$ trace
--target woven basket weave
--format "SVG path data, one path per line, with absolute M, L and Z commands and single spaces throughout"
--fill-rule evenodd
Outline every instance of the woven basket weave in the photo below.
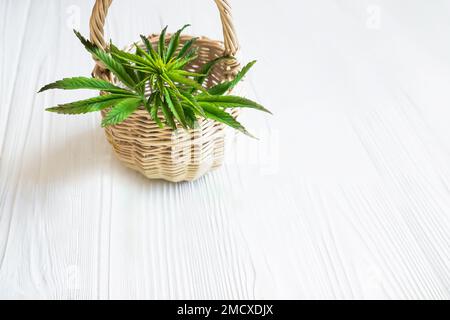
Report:
M 225 125 L 206 119 L 198 119 L 199 127 L 194 130 L 185 130 L 181 127 L 177 130 L 173 130 L 167 127 L 161 129 L 150 117 L 147 111 L 142 107 L 136 111 L 126 120 L 120 124 L 106 128 L 106 135 L 118 158 L 128 167 L 141 173 L 149 179 L 162 179 L 173 182 L 190 181 L 197 179 L 206 173 L 221 166 L 224 158 Z M 188 66 L 189 71 L 197 71 L 206 63 L 215 58 L 226 55 L 235 56 L 238 50 L 238 43 L 233 26 L 230 6 L 226 0 L 214 0 L 219 10 L 223 29 L 224 38 L 223 42 L 202 37 L 195 43 L 199 50 L 198 59 Z M 101 47 L 106 48 L 106 43 L 104 39 L 104 27 L 106 16 L 112 0 L 96 0 L 90 23 L 90 29 L 91 41 Z M 234 59 L 227 59 L 215 67 L 206 81 L 206 86 L 209 87 L 230 79 L 239 71 L 239 63 Z M 92 76 L 113 82 L 117 82 L 112 75 L 100 62 L 96 60 L 96 65 Z M 151 42 L 156 43 L 159 39 L 159 35 L 152 34 L 148 37 Z M 180 46 L 193 37 L 190 36 L 181 36 Z M 237 112 L 232 114 L 237 117 Z M 105 117 L 105 111 L 101 114 Z

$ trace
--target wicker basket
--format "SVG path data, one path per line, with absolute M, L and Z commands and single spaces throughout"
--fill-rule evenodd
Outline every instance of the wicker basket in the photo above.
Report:
M 166 127 L 162 129 L 149 117 L 147 110 L 140 108 L 121 124 L 106 128 L 107 139 L 113 147 L 116 155 L 126 166 L 141 173 L 149 179 L 162 179 L 173 182 L 188 181 L 193 181 L 208 172 L 221 166 L 224 158 L 225 125 L 211 120 L 199 119 L 199 128 L 194 130 L 185 130 L 180 127 L 177 131 Z M 191 71 L 198 71 L 206 62 L 223 55 L 235 56 L 238 50 L 238 44 L 232 22 L 231 10 L 227 0 L 214 0 L 219 10 L 224 34 L 224 42 L 209 39 L 203 36 L 195 43 L 199 50 L 199 58 L 188 67 Z M 90 23 L 91 41 L 105 49 L 104 28 L 106 16 L 112 0 L 96 0 Z M 205 83 L 209 87 L 231 78 L 239 71 L 239 62 L 229 59 L 216 66 Z M 95 77 L 114 82 L 115 78 L 97 61 L 93 74 Z M 154 34 L 148 37 L 152 43 L 156 43 L 160 36 Z M 180 46 L 193 37 L 190 36 L 181 36 Z

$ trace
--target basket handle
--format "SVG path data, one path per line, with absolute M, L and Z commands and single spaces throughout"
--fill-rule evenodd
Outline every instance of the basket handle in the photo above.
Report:
M 224 40 L 225 55 L 236 56 L 239 49 L 239 45 L 234 27 L 231 11 L 231 7 L 228 0 L 214 0 L 219 10 L 222 24 Z M 106 48 L 107 44 L 104 38 L 104 27 L 108 10 L 111 5 L 113 0 L 96 0 L 90 20 L 90 35 L 91 41 L 101 48 Z M 101 65 L 96 60 L 98 68 L 103 69 Z

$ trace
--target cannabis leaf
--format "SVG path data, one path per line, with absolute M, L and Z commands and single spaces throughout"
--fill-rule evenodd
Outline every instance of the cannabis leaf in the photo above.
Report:
M 85 100 L 75 102 L 67 104 L 58 105 L 57 107 L 48 108 L 45 110 L 52 112 L 62 114 L 82 114 L 99 111 L 110 107 L 126 99 L 131 97 L 127 95 L 123 95 L 109 94 Z
M 188 27 L 191 26 L 188 24 L 184 26 L 179 30 L 172 36 L 166 51 L 165 60 L 167 63 L 172 58 L 175 53 L 175 52 L 179 46 L 180 40 L 180 36 L 183 31 Z
M 229 96 L 220 96 L 206 95 L 204 96 L 198 96 L 197 99 L 198 104 L 203 107 L 206 105 L 210 105 L 225 109 L 230 108 L 250 108 L 259 110 L 270 114 L 272 113 L 261 105 L 251 100 L 242 97 L 227 95 Z
M 115 105 L 102 121 L 102 126 L 104 127 L 118 124 L 122 122 L 126 119 L 141 105 L 142 101 L 137 98 L 128 98 L 121 101 Z
M 216 65 L 218 64 L 225 59 L 232 59 L 234 58 L 222 56 L 224 57 L 219 57 L 213 60 L 212 60 L 204 65 L 200 73 L 203 74 L 197 78 L 197 82 L 201 85 L 203 85 L 203 84 L 206 79 L 210 74 Z
M 235 59 L 227 56 L 221 56 L 207 62 L 197 71 L 186 70 L 187 66 L 195 63 L 198 56 L 197 38 L 192 38 L 181 44 L 181 33 L 190 25 L 185 25 L 166 40 L 167 27 L 163 29 L 158 40 L 154 44 L 146 37 L 141 35 L 141 43 L 135 43 L 135 53 L 121 50 L 111 42 L 107 49 L 100 48 L 86 39 L 78 32 L 74 30 L 75 34 L 89 53 L 102 63 L 117 79 L 121 84 L 116 85 L 104 80 L 82 77 L 66 78 L 44 86 L 39 92 L 54 89 L 72 90 L 81 89 L 98 90 L 102 92 L 100 96 L 57 106 L 45 109 L 48 111 L 63 114 L 79 114 L 107 110 L 101 126 L 116 125 L 124 121 L 139 108 L 145 109 L 156 124 L 162 128 L 166 125 L 174 130 L 181 126 L 186 129 L 198 128 L 197 118 L 207 118 L 224 124 L 251 136 L 248 132 L 228 111 L 237 108 L 248 108 L 270 113 L 266 108 L 254 101 L 242 97 L 227 95 L 245 76 L 255 63 L 254 61 L 246 65 L 232 80 L 221 83 L 209 88 L 205 88 L 205 82 L 216 66 L 226 59 Z
M 106 81 L 98 79 L 81 77 L 76 77 L 74 78 L 66 78 L 47 85 L 41 88 L 39 92 L 41 92 L 52 89 L 62 89 L 66 90 L 85 89 L 91 89 L 104 91 L 112 93 L 119 93 L 128 94 L 129 92 Z
M 79 32 L 74 30 L 75 35 L 76 35 L 85 47 L 90 53 L 104 64 L 119 80 L 129 88 L 133 88 L 135 83 L 128 73 L 123 64 L 113 57 L 111 53 L 104 50 L 96 46 L 92 43 L 83 37 Z
M 204 109 L 207 116 L 207 117 L 211 119 L 225 124 L 241 132 L 254 138 L 254 136 L 252 135 L 230 114 L 217 107 L 213 106 L 205 106 Z
M 231 81 L 224 82 L 213 87 L 208 90 L 209 95 L 222 95 L 231 90 L 241 81 L 248 72 L 254 65 L 257 61 L 253 61 L 248 64 L 237 74 L 235 78 Z

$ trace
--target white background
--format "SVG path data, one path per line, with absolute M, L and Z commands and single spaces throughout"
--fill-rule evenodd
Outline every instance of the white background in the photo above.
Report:
M 450 0 L 322 0 L 232 1 L 243 61 L 259 60 L 245 84 L 246 95 L 261 102 L 275 113 L 273 117 L 247 110 L 241 120 L 261 140 L 257 141 L 228 131 L 227 165 L 195 182 L 176 184 L 148 180 L 122 166 L 115 158 L 99 124 L 99 114 L 69 118 L 44 112 L 44 107 L 94 95 L 90 92 L 54 92 L 35 94 L 42 85 L 67 76 L 89 75 L 94 64 L 70 30 L 74 27 L 88 35 L 88 22 L 93 0 L 0 0 L 0 298 L 167 299 L 281 299 L 327 298 L 364 299 L 449 299 L 450 291 Z M 136 40 L 140 33 L 155 33 L 168 23 L 172 31 L 186 23 L 192 23 L 191 34 L 222 37 L 217 11 L 212 0 L 115 0 L 108 18 L 107 35 L 122 47 Z

